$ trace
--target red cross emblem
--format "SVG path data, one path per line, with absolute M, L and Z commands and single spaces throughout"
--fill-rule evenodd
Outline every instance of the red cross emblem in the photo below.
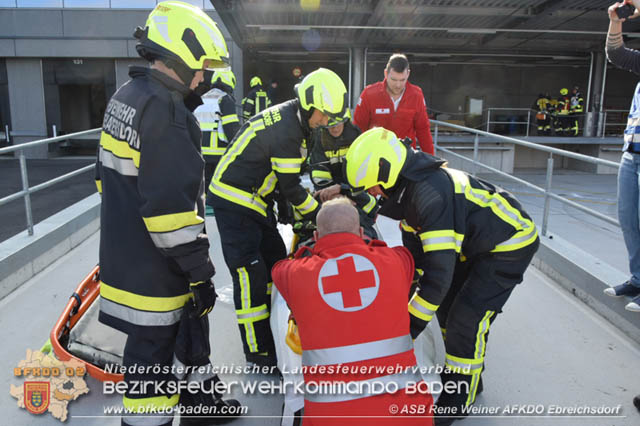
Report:
M 348 254 L 336 259 L 329 259 L 323 266 L 320 272 L 319 281 L 320 292 L 323 298 L 332 308 L 344 311 L 353 311 L 362 309 L 371 304 L 377 295 L 379 284 L 378 274 L 373 264 L 366 258 L 360 255 Z

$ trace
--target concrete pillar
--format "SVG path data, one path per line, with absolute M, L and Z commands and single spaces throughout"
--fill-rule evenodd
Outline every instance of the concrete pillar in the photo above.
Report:
M 234 96 L 236 101 L 236 105 L 240 106 L 243 96 L 244 91 L 243 82 L 245 82 L 243 70 L 243 52 L 236 43 L 230 40 L 227 40 L 227 45 L 230 50 L 231 60 L 231 68 L 236 78 L 236 85 L 234 91 Z M 239 117 L 242 113 L 237 106 Z M 266 80 L 264 83 L 269 84 Z
M 364 68 L 366 65 L 364 62 L 364 49 L 361 47 L 353 47 L 351 58 L 352 63 L 350 68 L 352 71 L 352 76 L 350 76 L 352 83 L 351 87 L 352 91 L 350 95 L 352 100 L 352 107 L 355 108 L 359 99 L 361 93 L 364 88 Z
M 592 116 L 585 119 L 585 135 L 590 136 L 599 136 L 597 130 L 601 116 L 600 112 L 602 107 L 601 102 L 604 77 L 605 56 L 604 52 L 595 52 L 595 56 L 593 73 L 591 99 L 586 101 L 590 103 L 588 109 L 591 113 Z
M 13 145 L 46 138 L 47 136 L 44 93 L 44 86 L 42 70 L 42 63 L 40 59 L 7 58 L 6 63 L 9 94 L 9 102 L 11 114 L 11 128 Z M 25 150 L 25 157 L 30 158 L 48 158 L 48 147 L 44 145 Z

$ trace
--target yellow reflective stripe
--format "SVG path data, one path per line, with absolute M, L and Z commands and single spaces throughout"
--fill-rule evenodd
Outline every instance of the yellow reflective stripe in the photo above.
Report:
M 267 306 L 268 305 L 264 304 L 254 308 L 236 310 L 236 314 L 237 318 L 239 324 L 244 324 L 251 323 L 269 318 L 270 314 Z
M 96 188 L 97 186 L 97 191 L 100 193 L 102 193 L 102 184 L 101 180 L 95 180 Z
M 139 398 L 134 399 L 123 396 L 123 405 L 129 412 L 141 414 L 149 413 L 149 414 L 176 406 L 178 404 L 180 395 L 176 394 L 169 397 L 164 395 L 162 396 Z
M 256 192 L 262 197 L 269 195 L 274 190 L 276 185 L 278 181 L 277 177 L 273 171 L 266 176 L 264 181 L 260 188 Z
M 250 98 L 245 98 L 245 102 L 250 104 L 254 104 L 254 100 Z
M 424 252 L 443 250 L 454 250 L 458 253 L 460 253 L 464 235 L 457 233 L 453 229 L 449 230 L 444 230 L 430 231 L 419 234 L 422 244 Z
M 267 285 L 267 295 L 271 295 L 272 294 L 273 282 L 268 282 Z
M 447 353 L 445 356 L 445 365 L 449 367 L 454 373 L 469 375 L 481 372 L 483 365 L 483 359 L 475 359 L 463 358 L 454 356 Z
M 100 146 L 106 150 L 112 153 L 119 158 L 123 158 L 132 159 L 136 168 L 139 168 L 140 160 L 140 152 L 135 150 L 125 141 L 121 141 L 114 138 L 110 135 L 103 131 L 100 138 Z
M 495 313 L 495 311 L 486 311 L 485 315 L 478 325 L 478 330 L 476 336 L 475 352 L 474 355 L 475 359 L 483 361 L 485 353 L 486 347 L 486 342 L 485 337 L 489 330 L 490 325 L 490 321 L 492 317 Z
M 209 187 L 209 190 L 216 195 L 233 203 L 238 204 L 253 210 L 265 217 L 268 215 L 266 211 L 267 205 L 261 198 L 257 196 L 217 181 L 216 182 L 214 177 Z
M 512 237 L 508 240 L 498 244 L 496 246 L 491 252 L 500 252 L 513 251 L 527 246 L 535 241 L 538 236 L 537 229 L 534 225 L 532 228 L 523 230 L 517 233 Z
M 472 405 L 475 400 L 478 386 L 481 375 L 481 372 L 477 372 L 473 374 L 472 373 L 472 378 L 469 389 L 469 393 L 466 401 L 465 404 L 467 406 Z
M 208 148 L 203 147 L 202 150 L 202 154 L 205 155 L 216 155 L 218 156 L 223 155 L 226 149 L 225 147 L 211 147 L 213 148 L 206 147 Z
M 250 290 L 250 281 L 248 273 L 245 267 L 237 268 L 237 272 L 239 277 L 239 281 L 241 293 L 241 303 L 242 309 L 249 309 L 251 305 Z
M 324 151 L 325 156 L 329 159 L 334 158 L 341 158 L 345 157 L 349 148 L 350 147 L 346 147 L 338 150 L 334 150 Z
M 444 340 L 446 340 L 446 328 L 442 328 L 442 327 L 440 328 L 443 339 Z
M 271 157 L 272 170 L 282 173 L 300 173 L 302 163 L 304 162 L 304 158 L 283 158 Z
M 221 117 L 221 121 L 222 125 L 231 124 L 229 123 L 239 122 L 239 118 L 238 118 L 237 114 L 228 114 L 230 115 L 223 116 Z
M 248 122 L 250 123 L 239 136 L 237 140 L 221 159 L 219 164 L 216 169 L 214 176 L 214 180 L 219 181 L 226 169 L 236 158 L 239 155 L 244 151 L 252 139 L 256 136 L 255 132 L 265 128 L 264 123 L 262 119 L 256 119 L 258 120 Z
M 461 171 L 447 168 L 443 168 L 450 176 L 454 183 L 455 193 L 460 194 L 464 193 L 466 188 L 469 186 L 469 180 L 468 175 Z
M 414 228 L 407 224 L 407 222 L 403 219 L 402 221 L 401 219 L 400 225 L 402 229 L 403 230 L 407 232 L 414 233 L 418 232 Z
M 413 295 L 408 307 L 409 313 L 418 318 L 425 321 L 429 322 L 433 317 L 439 306 L 431 303 L 420 297 L 417 293 Z
M 301 215 L 305 215 L 313 211 L 314 210 L 318 207 L 318 202 L 309 194 L 308 194 L 305 200 L 301 203 L 297 205 L 294 205 L 294 207 Z
M 120 304 L 128 306 L 135 309 L 144 311 L 163 312 L 171 311 L 182 308 L 185 304 L 192 296 L 190 292 L 185 294 L 171 297 L 159 297 L 145 296 L 133 293 L 110 286 L 100 280 L 100 295 L 104 298 Z
M 317 170 L 312 170 L 311 175 L 311 176 L 315 178 L 320 179 L 332 180 L 332 176 L 330 172 L 329 171 Z
M 364 212 L 368 214 L 369 213 L 372 211 L 375 206 L 377 202 L 376 198 L 368 194 L 367 194 L 369 198 L 369 202 L 362 208 Z
M 143 217 L 143 220 L 147 228 L 150 232 L 167 232 L 176 230 L 188 226 L 196 225 L 204 223 L 204 219 L 197 214 L 197 210 L 189 211 L 188 212 L 174 213 L 163 215 L 148 217 Z

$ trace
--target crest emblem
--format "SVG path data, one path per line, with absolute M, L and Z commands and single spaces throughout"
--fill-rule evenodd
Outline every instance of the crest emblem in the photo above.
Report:
M 50 401 L 50 382 L 44 382 L 24 381 L 24 405 L 28 411 L 34 414 L 41 414 L 47 411 Z

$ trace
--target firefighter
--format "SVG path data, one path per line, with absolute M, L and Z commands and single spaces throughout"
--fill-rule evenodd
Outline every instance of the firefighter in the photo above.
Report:
M 575 85 L 572 90 L 572 95 L 570 99 L 570 111 L 571 121 L 570 136 L 578 136 L 584 112 L 584 99 L 579 89 L 579 86 Z
M 395 425 L 399 424 L 432 425 L 431 408 L 433 401 L 423 382 L 425 392 L 409 394 L 403 391 L 408 383 L 419 384 L 422 379 L 415 370 L 407 373 L 388 373 L 386 369 L 410 369 L 417 367 L 409 327 L 410 322 L 406 303 L 415 265 L 410 252 L 404 247 L 388 248 L 385 243 L 376 240 L 365 243 L 358 213 L 348 198 L 340 197 L 323 204 L 317 219 L 316 243 L 313 249 L 304 246 L 296 252 L 294 259 L 281 260 L 273 268 L 274 283 L 291 309 L 300 333 L 302 346 L 302 364 L 310 370 L 305 370 L 304 379 L 307 387 L 315 383 L 346 382 L 353 390 L 359 382 L 376 381 L 396 384 L 399 391 L 392 394 L 383 390 L 366 394 L 345 394 L 330 391 L 305 395 L 305 414 L 304 425 Z M 397 419 L 392 404 L 400 407 L 413 404 L 422 406 L 422 417 Z M 319 366 L 329 371 L 336 365 L 348 365 L 353 373 L 312 373 L 308 371 Z M 385 372 L 359 372 L 360 367 L 383 370 Z M 361 420 L 355 416 L 367 416 Z
M 352 144 L 346 156 L 346 176 L 354 190 L 368 190 L 370 194 L 384 198 L 379 214 L 401 221 L 403 244 L 411 251 L 417 268 L 424 271 L 417 290 L 410 300 L 411 334 L 415 339 L 435 314 L 443 331 L 446 352 L 445 363 L 449 369 L 442 374 L 443 382 L 456 382 L 457 391 L 443 392 L 437 404 L 458 415 L 465 415 L 461 408 L 472 404 L 481 385 L 481 377 L 489 328 L 516 285 L 522 281 L 524 273 L 539 245 L 536 227 L 530 217 L 512 195 L 500 188 L 461 171 L 444 167 L 444 160 L 410 149 L 391 132 L 379 127 L 363 133 Z M 452 419 L 438 418 L 436 425 L 449 425 Z
M 124 425 L 168 425 L 172 424 L 172 414 L 159 414 L 158 410 L 172 410 L 179 402 L 184 406 L 234 407 L 240 404 L 236 400 L 222 401 L 217 394 L 206 393 L 217 379 L 210 369 L 201 374 L 185 374 L 184 365 L 210 366 L 207 315 L 213 308 L 216 296 L 211 279 L 215 271 L 208 254 L 209 244 L 204 224 L 204 161 L 201 154 L 201 131 L 192 112 L 202 101 L 193 90 L 202 82 L 205 69 L 228 65 L 228 53 L 224 38 L 214 22 L 198 8 L 182 2 L 166 1 L 158 4 L 149 15 L 146 26 L 135 31 L 137 53 L 150 62 L 150 67 L 130 67 L 131 80 L 118 89 L 107 105 L 99 146 L 99 153 L 96 165 L 96 184 L 102 195 L 100 241 L 100 321 L 127 334 L 123 358 L 127 390 L 123 398 L 124 406 L 130 414 L 121 420 Z M 200 333 L 198 340 L 191 333 L 188 338 L 194 347 L 205 348 L 196 354 L 184 344 L 187 335 L 179 331 L 186 322 L 185 309 L 193 314 Z M 169 383 L 178 380 L 200 383 L 201 392 L 172 392 Z M 183 418 L 180 425 L 209 424 L 208 420 L 200 418 Z M 155 383 L 142 391 L 134 385 L 139 382 Z M 201 360 L 196 364 L 190 362 L 197 357 Z
M 548 95 L 540 93 L 533 107 L 536 111 L 537 131 L 539 135 L 549 135 L 551 130 L 551 121 L 550 117 L 549 108 L 550 100 Z
M 236 83 L 236 79 L 231 69 L 216 69 L 209 78 L 209 85 L 202 85 L 208 90 L 202 97 L 203 104 L 193 112 L 199 122 L 203 134 L 202 141 L 202 153 L 205 160 L 205 185 L 208 186 L 214 171 L 229 142 L 235 135 L 240 126 L 235 106 L 235 100 L 233 96 L 233 91 Z M 213 210 L 208 204 L 206 207 L 207 215 L 213 215 Z
M 571 100 L 568 94 L 568 89 L 563 87 L 560 91 L 560 96 L 558 99 L 556 110 L 556 114 L 557 118 L 555 131 L 556 135 L 561 136 L 570 136 L 571 130 L 571 118 L 569 117 L 571 109 Z
M 360 218 L 360 223 L 364 230 L 366 236 L 372 239 L 378 239 L 374 226 L 377 209 L 377 200 L 365 192 L 357 194 L 352 194 L 349 186 L 344 176 L 343 169 L 344 158 L 350 145 L 361 132 L 350 120 L 351 112 L 347 109 L 347 114 L 339 120 L 330 121 L 328 127 L 316 128 L 312 133 L 311 151 L 309 157 L 309 162 L 311 179 L 316 190 L 315 197 L 323 202 L 342 194 L 353 200 L 356 204 Z
M 271 105 L 271 101 L 263 87 L 260 77 L 254 76 L 250 81 L 250 91 L 242 101 L 243 115 L 244 120 L 246 120 L 266 109 Z
M 234 301 L 245 355 L 248 362 L 263 365 L 276 365 L 274 345 L 269 323 L 271 280 L 270 270 L 275 263 L 286 256 L 285 246 L 276 226 L 276 220 L 273 209 L 274 193 L 276 189 L 289 201 L 300 218 L 311 220 L 315 218 L 319 204 L 300 184 L 301 168 L 305 158 L 301 150 L 304 142 L 309 139 L 311 130 L 319 126 L 327 126 L 328 120 L 344 116 L 347 106 L 346 88 L 338 75 L 327 69 L 321 68 L 306 76 L 295 88 L 296 98 L 265 110 L 244 123 L 220 160 L 209 187 L 225 260 L 234 282 Z

